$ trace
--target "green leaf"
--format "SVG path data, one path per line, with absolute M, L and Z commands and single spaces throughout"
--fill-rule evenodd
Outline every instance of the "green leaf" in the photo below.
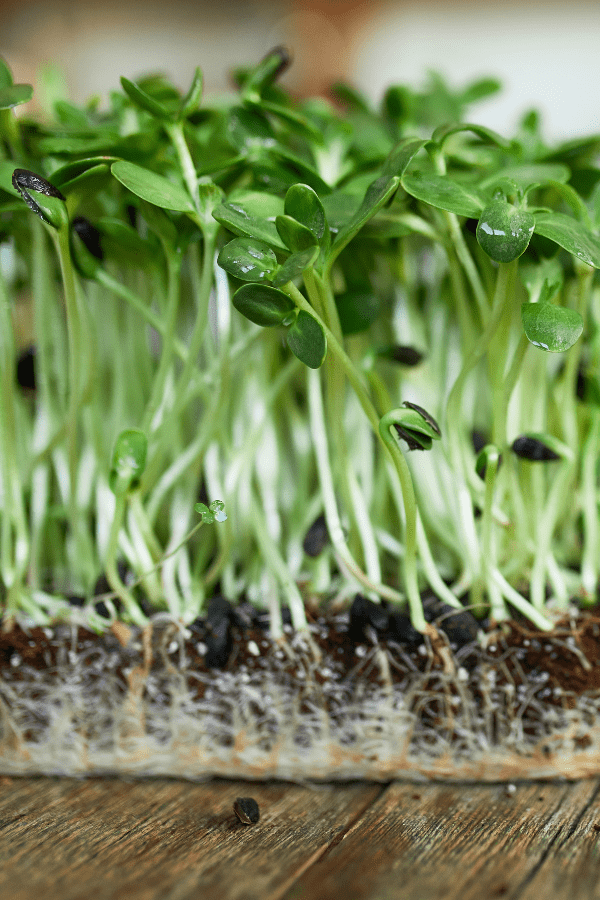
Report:
M 277 143 L 273 146 L 269 146 L 269 156 L 283 164 L 285 168 L 284 171 L 289 172 L 289 176 L 291 180 L 290 187 L 293 183 L 302 182 L 310 186 L 315 190 L 325 194 L 331 190 L 331 188 L 314 167 L 306 162 L 306 160 L 298 153 L 290 150 L 280 143 Z
M 434 207 L 471 218 L 477 218 L 484 207 L 484 202 L 479 191 L 473 187 L 466 187 L 454 181 L 448 176 L 417 172 L 407 173 L 402 177 L 402 185 L 406 192 L 417 199 Z
M 283 212 L 283 201 L 278 197 L 263 193 L 248 191 L 232 197 L 226 203 L 222 203 L 213 210 L 213 217 L 233 233 L 239 236 L 253 237 L 265 242 L 278 249 L 283 250 L 287 249 L 279 236 L 275 224 L 275 218 Z
M 588 210 L 583 200 L 577 192 L 572 186 L 553 179 L 549 179 L 541 185 L 531 185 L 531 191 L 541 187 L 547 192 L 548 188 L 552 189 L 558 196 L 570 206 L 578 220 L 589 227 L 591 222 Z
M 494 444 L 486 444 L 481 450 L 477 456 L 475 464 L 475 471 L 482 480 L 485 480 L 486 472 L 488 464 L 491 463 L 497 469 L 501 463 L 502 459 L 498 449 Z
M 135 429 L 125 430 L 118 436 L 113 453 L 109 482 L 110 489 L 116 494 L 127 493 L 137 488 L 146 465 L 147 449 L 147 437 L 142 431 Z
M 286 338 L 289 347 L 296 357 L 308 367 L 315 369 L 320 367 L 324 362 L 327 351 L 327 343 L 325 334 L 319 322 L 312 315 L 301 309 L 294 323 L 289 327 Z
M 12 73 L 8 65 L 4 59 L 0 56 L 0 89 L 3 89 L 9 87 L 13 84 L 13 80 Z
M 371 291 L 349 290 L 335 297 L 341 328 L 344 335 L 356 334 L 366 331 L 377 318 L 381 308 L 380 299 Z
M 21 197 L 20 192 L 15 187 L 12 180 L 13 174 L 15 170 L 15 165 L 13 161 L 9 160 L 0 160 L 0 189 L 16 197 Z
M 117 157 L 99 155 L 71 162 L 55 170 L 52 174 L 52 181 L 57 187 L 62 188 L 84 173 L 101 165 L 106 165 L 108 168 L 114 162 L 118 161 Z
M 259 101 L 260 109 L 283 120 L 288 124 L 292 126 L 295 131 L 300 132 L 307 136 L 312 141 L 320 141 L 322 137 L 321 131 L 307 118 L 291 106 L 285 106 L 280 103 L 271 102 L 263 98 Z M 251 107 L 255 101 L 248 100 L 248 103 Z
M 7 109 L 15 107 L 31 100 L 33 95 L 33 87 L 28 84 L 15 84 L 0 88 L 0 109 Z
M 341 251 L 373 216 L 389 201 L 396 191 L 400 183 L 400 177 L 414 156 L 427 142 L 420 139 L 409 138 L 402 141 L 393 149 L 383 166 L 382 174 L 368 186 L 361 204 L 348 221 L 339 230 L 327 259 L 327 266 L 329 270 Z M 341 201 L 349 205 L 351 201 Z M 339 197 L 338 202 L 343 198 Z
M 564 352 L 574 345 L 581 335 L 583 330 L 583 320 L 580 314 L 574 310 L 544 302 L 540 303 L 523 303 L 521 309 L 522 323 L 528 340 L 537 347 L 550 352 Z
M 252 154 L 253 158 L 258 154 L 261 158 L 264 154 L 260 152 L 272 147 L 275 141 L 275 134 L 271 124 L 260 107 L 250 110 L 243 107 L 237 107 L 230 110 L 227 118 L 226 131 L 228 143 L 236 150 L 245 154 Z
M 562 265 L 555 256 L 536 263 L 524 263 L 519 265 L 519 274 L 522 282 L 528 293 L 531 302 L 550 302 L 563 287 L 564 279 L 564 273 Z
M 184 118 L 190 115 L 198 109 L 201 101 L 203 89 L 203 79 L 202 70 L 198 67 L 196 67 L 190 88 L 182 99 L 178 116 L 180 118 Z
M 258 282 L 270 279 L 278 267 L 277 259 L 274 252 L 268 244 L 261 242 L 256 239 L 242 237 L 233 240 L 223 247 L 218 256 L 218 264 L 231 275 L 243 281 L 252 282 Z
M 563 213 L 551 212 L 553 213 L 541 212 L 535 214 L 535 232 L 549 239 L 581 260 L 588 265 L 600 269 L 600 239 L 581 223 Z
M 388 180 L 384 175 L 374 181 L 368 188 L 363 201 L 356 213 L 348 223 L 340 229 L 332 246 L 328 259 L 329 267 L 342 250 L 362 228 L 395 193 L 400 183 L 400 178 L 396 177 Z
M 265 89 L 275 81 L 291 63 L 291 57 L 289 51 L 283 46 L 277 46 L 267 53 L 259 63 L 248 75 L 243 86 L 242 95 L 244 99 L 253 100 L 259 99 Z
M 567 182 L 570 176 L 570 170 L 562 164 L 538 163 L 529 163 L 503 168 L 479 182 L 479 189 L 486 192 L 491 191 L 505 181 L 512 181 L 523 190 L 533 184 L 543 183 L 552 180 L 559 182 Z
M 439 127 L 433 132 L 432 141 L 439 143 L 441 148 L 446 140 L 453 135 L 462 132 L 471 132 L 484 141 L 495 145 L 504 149 L 509 149 L 511 145 L 509 141 L 496 132 L 486 127 L 475 124 L 464 123 L 457 125 L 444 125 Z
M 279 287 L 301 276 L 305 270 L 312 266 L 319 255 L 319 247 L 315 245 L 304 250 L 290 255 L 288 258 L 278 270 L 272 280 L 273 287 Z
M 501 82 L 494 78 L 488 78 L 486 77 L 475 81 L 470 84 L 463 90 L 461 98 L 463 104 L 468 105 L 478 102 L 500 91 L 502 87 Z
M 393 149 L 385 161 L 383 166 L 382 173 L 383 177 L 391 178 L 403 175 L 408 165 L 416 154 L 422 148 L 428 143 L 426 140 L 415 138 L 408 138 L 399 142 Z
M 275 224 L 278 234 L 286 246 L 293 252 L 298 252 L 314 246 L 317 240 L 312 231 L 288 215 L 276 216 Z
M 173 248 L 177 245 L 177 230 L 171 218 L 160 208 L 142 199 L 140 206 L 140 211 L 150 230 L 156 234 L 164 245 Z
M 110 167 L 106 164 L 100 164 L 86 170 L 69 181 L 61 185 L 62 190 L 66 196 L 68 210 L 72 217 L 80 204 L 85 201 L 90 201 L 98 192 L 104 188 L 110 178 Z
M 113 175 L 127 188 L 135 195 L 161 208 L 186 212 L 194 212 L 192 201 L 186 190 L 180 185 L 170 181 L 166 178 L 140 166 L 124 160 L 120 160 L 112 165 L 111 170 Z
M 136 84 L 125 77 L 121 77 L 120 81 L 122 87 L 125 92 L 137 107 L 147 112 L 154 117 L 162 121 L 170 121 L 172 117 L 167 109 L 160 103 L 148 94 Z
M 196 504 L 194 508 L 196 512 L 200 514 L 202 519 L 202 524 L 214 524 L 215 521 L 220 522 L 225 521 L 227 518 L 223 501 L 211 501 L 209 508 L 202 502 Z
M 232 301 L 235 308 L 251 321 L 264 327 L 269 327 L 281 325 L 290 313 L 294 311 L 295 305 L 289 296 L 278 289 L 265 285 L 248 283 L 239 288 L 234 295 Z
M 286 194 L 284 204 L 284 211 L 286 215 L 291 217 L 311 231 L 318 242 L 323 239 L 327 225 L 323 204 L 315 191 L 306 184 L 297 184 L 290 187 Z
M 476 231 L 477 241 L 487 255 L 497 262 L 507 263 L 516 259 L 524 253 L 528 246 L 535 227 L 535 220 L 533 214 L 526 210 L 520 209 L 503 200 L 496 200 L 484 208 L 479 219 Z
M 421 407 L 411 403 L 406 402 L 402 405 L 406 408 L 393 410 L 382 417 L 379 424 L 379 429 L 382 436 L 386 441 L 388 430 L 398 444 L 400 439 L 406 441 L 409 450 L 431 450 L 433 440 L 440 440 L 441 434 L 438 424 L 428 412 Z

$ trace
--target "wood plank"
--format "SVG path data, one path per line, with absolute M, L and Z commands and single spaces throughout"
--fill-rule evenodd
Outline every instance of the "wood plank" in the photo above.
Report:
M 600 784 L 580 816 L 570 828 L 562 829 L 556 840 L 549 846 L 548 851 L 531 880 L 527 884 L 520 900 L 600 900 Z
M 396 897 L 405 900 L 479 900 L 496 897 L 519 899 L 521 890 L 543 860 L 549 848 L 560 833 L 566 834 L 598 792 L 597 782 L 593 780 L 572 784 L 519 783 L 512 794 L 505 785 L 392 784 L 318 864 L 308 870 L 281 900 L 317 897 L 321 900 L 391 900 Z
M 224 900 L 271 900 L 282 895 L 337 837 L 341 836 L 385 789 L 380 785 L 369 783 L 307 787 L 284 783 L 254 783 L 220 780 L 200 784 L 163 779 L 128 782 L 118 779 L 3 779 L 0 783 L 0 898 L 27 900 L 42 894 L 45 900 L 184 900 L 208 897 Z M 260 806 L 261 818 L 256 826 L 243 825 L 232 811 L 234 800 L 240 796 L 253 796 Z

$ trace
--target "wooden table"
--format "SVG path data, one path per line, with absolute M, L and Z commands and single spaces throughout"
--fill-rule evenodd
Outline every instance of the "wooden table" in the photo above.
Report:
M 282 782 L 256 783 L 216 780 L 201 784 L 165 779 L 141 780 L 1 777 L 0 782 L 0 900 L 262 900 L 436 900 L 508 898 L 523 900 L 589 900 L 600 897 L 600 778 L 574 783 L 524 783 L 513 785 L 358 783 L 299 786 Z M 258 825 L 243 825 L 232 811 L 234 800 L 239 797 L 255 797 L 262 813 Z

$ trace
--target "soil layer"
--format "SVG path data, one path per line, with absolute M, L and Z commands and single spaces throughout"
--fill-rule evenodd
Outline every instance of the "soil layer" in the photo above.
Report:
M 600 773 L 600 607 L 569 611 L 550 633 L 540 632 L 524 621 L 511 620 L 493 628 L 428 598 L 428 618 L 438 627 L 439 641 L 417 635 L 404 615 L 358 597 L 349 611 L 315 613 L 307 633 L 294 632 L 290 624 L 284 625 L 284 640 L 272 640 L 267 618 L 246 604 L 234 608 L 220 598 L 212 600 L 206 616 L 187 626 L 156 614 L 145 631 L 117 623 L 100 635 L 78 626 L 62 624 L 44 628 L 5 623 L 0 636 L 0 773 L 95 774 L 102 772 L 175 775 L 196 779 L 217 774 L 256 778 L 281 777 L 290 779 L 424 777 L 512 780 L 521 777 L 578 777 Z

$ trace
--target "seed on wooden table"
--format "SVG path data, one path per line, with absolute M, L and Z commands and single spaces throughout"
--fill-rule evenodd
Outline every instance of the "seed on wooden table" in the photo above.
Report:
M 234 812 L 242 823 L 249 825 L 258 823 L 260 815 L 258 804 L 253 798 L 237 798 L 233 805 Z

